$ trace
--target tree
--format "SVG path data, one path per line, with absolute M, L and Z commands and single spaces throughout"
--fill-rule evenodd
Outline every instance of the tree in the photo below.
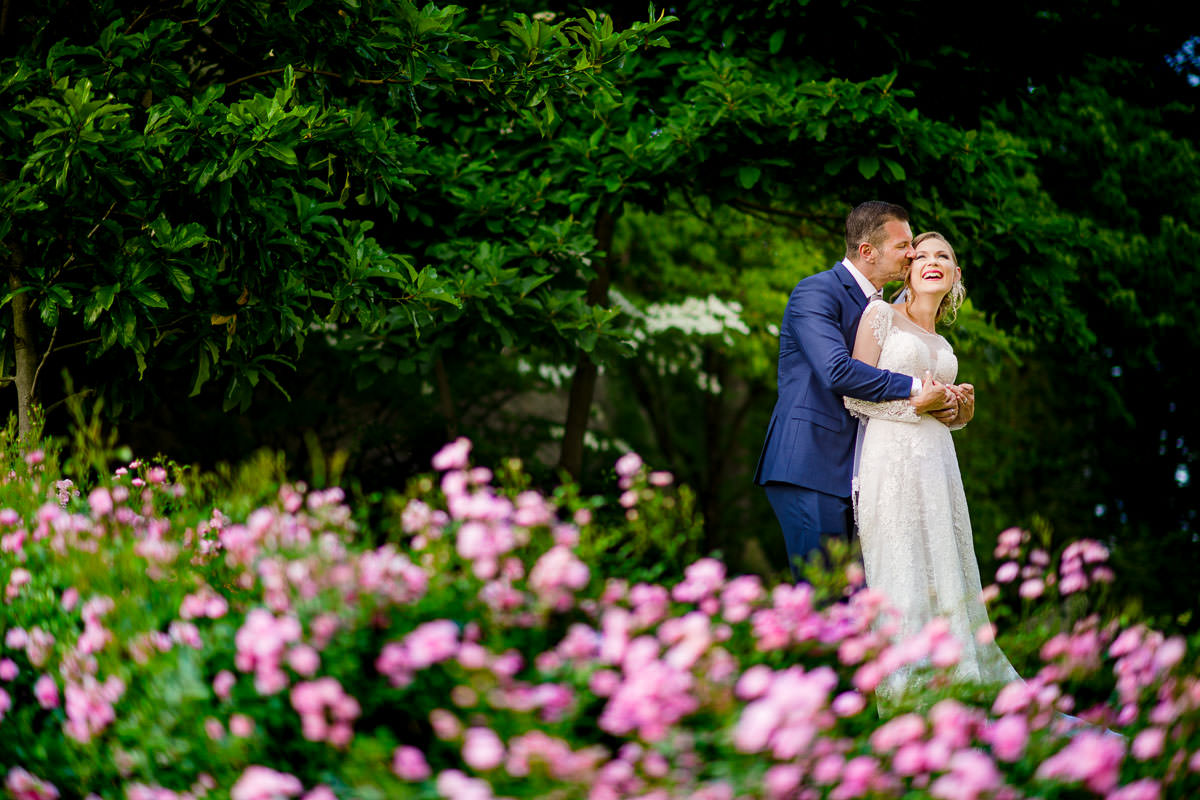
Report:
M 137 413 L 156 381 L 188 381 L 195 396 L 211 381 L 223 381 L 223 407 L 247 409 L 255 386 L 295 363 L 315 325 L 354 341 L 352 352 L 362 352 L 362 336 L 404 352 L 403 371 L 437 371 L 447 336 L 497 331 L 507 344 L 545 340 L 591 347 L 606 316 L 585 305 L 574 287 L 591 234 L 575 225 L 505 217 L 506 210 L 536 200 L 545 183 L 489 181 L 487 160 L 473 158 L 464 139 L 437 127 L 440 116 L 455 114 L 501 128 L 504 118 L 552 120 L 555 100 L 606 86 L 603 63 L 643 44 L 662 19 L 620 31 L 594 20 L 550 26 L 522 15 L 486 14 L 466 25 L 462 8 L 417 7 L 409 2 L 289 3 L 283 13 L 267 2 L 186 0 L 156 5 L 63 0 L 6 20 L 1 36 L 14 52 L 1 65 L 0 239 L 5 253 L 14 373 L 23 432 L 44 366 L 76 349 L 113 413 Z

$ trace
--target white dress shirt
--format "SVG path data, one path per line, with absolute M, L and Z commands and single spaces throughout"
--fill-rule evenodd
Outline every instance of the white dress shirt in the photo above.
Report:
M 864 296 L 869 299 L 876 294 L 877 290 L 874 286 L 855 266 L 847 257 L 841 263 L 845 266 L 851 275 L 855 280 L 863 292 Z M 911 394 L 915 395 L 919 393 L 922 386 L 922 382 L 919 378 L 913 377 L 913 386 Z

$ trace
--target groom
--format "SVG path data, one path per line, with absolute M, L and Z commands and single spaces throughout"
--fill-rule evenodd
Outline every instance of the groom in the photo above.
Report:
M 907 210 L 897 205 L 873 200 L 854 207 L 846 221 L 846 258 L 830 269 L 801 280 L 791 294 L 781 322 L 777 399 L 754 479 L 763 486 L 782 528 L 793 577 L 799 579 L 798 562 L 820 547 L 824 536 L 848 537 L 853 528 L 850 498 L 857 423 L 843 405 L 843 395 L 875 402 L 908 398 L 919 411 L 929 411 L 942 422 L 965 424 L 973 412 L 973 404 L 946 405 L 940 384 L 923 387 L 919 379 L 874 368 L 851 357 L 861 312 L 886 283 L 904 276 L 914 254 Z

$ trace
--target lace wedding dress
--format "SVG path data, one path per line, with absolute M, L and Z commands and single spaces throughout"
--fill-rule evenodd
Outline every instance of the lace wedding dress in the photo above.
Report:
M 868 586 L 882 592 L 900 615 L 899 637 L 912 636 L 936 616 L 944 617 L 963 648 L 956 678 L 984 683 L 1008 682 L 1019 677 L 999 648 L 989 640 L 981 644 L 975 633 L 990 623 L 980 598 L 981 584 L 965 496 L 950 429 L 929 415 L 918 415 L 907 401 L 876 403 L 846 398 L 846 407 L 862 421 L 855 486 L 857 519 Z M 866 307 L 860 325 L 853 356 L 884 369 L 924 379 L 927 369 L 941 383 L 954 383 L 958 362 L 949 343 L 940 335 L 928 333 L 907 319 L 897 308 L 877 299 Z M 901 671 L 878 690 L 882 698 L 893 699 L 916 687 L 911 671 Z

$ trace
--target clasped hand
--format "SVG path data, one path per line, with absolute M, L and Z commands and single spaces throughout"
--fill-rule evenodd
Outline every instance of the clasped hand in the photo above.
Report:
M 943 384 L 934 379 L 931 372 L 927 371 L 923 379 L 921 391 L 909 399 L 917 413 L 927 413 L 944 424 L 960 426 L 964 425 L 973 417 L 974 405 L 974 388 L 972 384 Z

